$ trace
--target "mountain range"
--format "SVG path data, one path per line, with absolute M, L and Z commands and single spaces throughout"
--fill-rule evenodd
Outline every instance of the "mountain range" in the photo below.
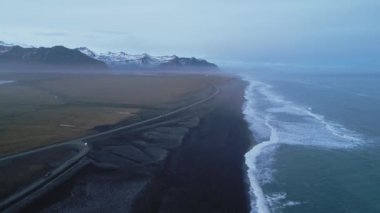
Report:
M 72 70 L 99 71 L 103 71 L 111 69 L 124 70 L 152 70 L 173 71 L 190 70 L 194 71 L 205 70 L 218 70 L 218 66 L 203 59 L 179 57 L 175 55 L 171 56 L 152 56 L 146 53 L 137 55 L 128 54 L 124 52 L 118 52 L 96 53 L 88 48 L 84 47 L 70 49 L 63 46 L 45 47 L 38 47 L 22 46 L 5 43 L 0 41 L 0 70 L 24 71 L 35 70 L 63 70 L 68 71 Z
M 215 65 L 203 59 L 179 57 L 175 55 L 169 56 L 152 56 L 146 53 L 134 55 L 123 52 L 112 52 L 102 53 L 98 54 L 85 47 L 81 47 L 76 49 L 89 57 L 96 59 L 105 63 L 110 67 L 116 69 L 152 69 L 167 70 L 198 69 L 204 69 L 215 70 L 219 68 Z

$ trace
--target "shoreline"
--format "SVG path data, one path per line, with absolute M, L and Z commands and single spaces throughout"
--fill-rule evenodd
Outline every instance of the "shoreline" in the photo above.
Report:
M 247 177 L 244 155 L 254 143 L 245 121 L 241 110 L 244 99 L 242 95 L 245 90 L 245 83 L 239 79 L 233 82 L 229 82 L 223 90 L 223 96 L 218 98 L 214 104 L 216 108 L 206 113 L 199 126 L 192 130 L 186 139 L 183 146 L 172 154 L 165 166 L 164 170 L 161 174 L 151 185 L 137 201 L 134 207 L 134 212 L 231 212 L 249 212 L 249 183 Z M 145 203 L 156 203 L 153 207 Z M 206 143 L 211 143 L 210 146 L 204 145 Z M 158 190 L 156 186 L 160 186 Z

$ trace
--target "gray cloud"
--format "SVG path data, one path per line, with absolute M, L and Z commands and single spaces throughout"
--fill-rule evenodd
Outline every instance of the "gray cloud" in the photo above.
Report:
M 126 36 L 124 35 L 129 35 L 129 33 L 120 31 L 104 30 L 95 30 L 94 33 L 106 34 L 113 35 L 122 35 Z
M 32 34 L 42 36 L 52 36 L 54 37 L 59 36 L 57 37 L 65 36 L 69 36 L 69 34 L 64 32 L 35 32 Z

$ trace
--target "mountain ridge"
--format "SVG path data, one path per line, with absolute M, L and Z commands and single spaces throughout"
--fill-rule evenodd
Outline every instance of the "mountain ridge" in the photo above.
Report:
M 146 53 L 133 55 L 122 52 L 116 52 L 96 53 L 86 47 L 82 47 L 71 49 L 63 46 L 43 47 L 21 46 L 0 41 L 0 68 L 12 70 L 28 70 L 49 68 L 54 70 L 59 68 L 70 69 L 89 69 L 104 70 L 108 69 L 129 71 L 140 70 L 178 71 L 187 70 L 197 71 L 206 70 L 219 70 L 218 66 L 203 59 L 179 57 L 175 55 L 167 56 L 153 56 Z
M 183 57 L 178 57 L 177 55 L 165 56 L 153 56 L 146 53 L 133 55 L 134 54 L 128 54 L 122 51 L 118 52 L 112 52 L 102 53 L 98 54 L 88 48 L 84 47 L 81 47 L 76 49 L 88 56 L 98 60 L 102 61 L 112 68 L 121 68 L 130 69 L 134 68 L 145 69 L 194 69 L 203 69 L 218 70 L 218 66 L 203 59 L 193 57 L 189 58 Z
M 63 46 L 43 47 L 26 47 L 7 45 L 0 45 L 0 71 L 15 72 L 13 71 L 26 72 L 38 71 L 41 72 L 56 72 L 60 71 L 65 72 L 99 72 L 99 71 L 103 72 L 107 70 L 107 65 L 103 62 L 94 59 L 76 50 L 70 49 Z M 3 41 L 2 44 L 6 44 Z

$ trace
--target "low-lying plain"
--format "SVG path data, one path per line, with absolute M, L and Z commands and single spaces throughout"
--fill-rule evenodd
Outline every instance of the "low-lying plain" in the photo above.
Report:
M 0 85 L 0 155 L 7 155 L 47 145 L 61 142 L 92 134 L 99 131 L 99 127 L 113 125 L 123 122 L 134 122 L 166 112 L 196 100 L 203 91 L 210 87 L 210 82 L 221 81 L 218 77 L 203 75 L 93 75 L 63 74 L 26 74 L 8 75 L 2 74 L 0 80 L 11 80 L 15 82 Z

